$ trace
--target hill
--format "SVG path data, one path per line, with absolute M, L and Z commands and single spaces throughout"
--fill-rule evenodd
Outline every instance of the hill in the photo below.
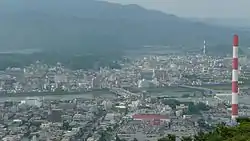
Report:
M 246 29 L 246 30 L 250 28 L 250 23 L 249 25 L 250 19 L 236 18 L 189 18 L 193 21 L 198 21 L 208 23 L 212 25 L 225 26 L 238 29 Z
M 249 118 L 239 118 L 241 119 L 237 119 L 238 125 L 236 126 L 225 126 L 225 124 L 219 125 L 212 131 L 208 133 L 205 133 L 201 132 L 192 138 L 193 137 L 184 137 L 180 140 L 183 141 L 249 141 L 250 139 L 250 127 L 250 122 Z M 157 140 L 159 141 L 175 141 L 176 139 L 175 135 L 168 135 L 167 137 Z
M 170 15 L 157 11 L 145 9 L 137 5 L 123 5 L 94 0 L 0 0 L 0 7 L 0 70 L 10 67 L 22 67 L 28 65 L 36 60 L 49 64 L 54 64 L 57 62 L 61 62 L 70 68 L 75 69 L 83 68 L 86 69 L 97 69 L 101 66 L 108 66 L 114 68 L 120 68 L 119 63 L 113 60 L 121 60 L 124 50 L 129 49 L 139 48 L 145 45 L 169 45 L 174 48 L 183 47 L 193 49 L 200 49 L 205 38 L 209 47 L 216 52 L 220 51 L 224 53 L 227 47 L 231 49 L 232 35 L 235 33 L 239 34 L 241 45 L 249 45 L 249 32 L 214 26 Z M 34 54 L 29 52 L 35 51 Z
M 112 50 L 118 50 L 128 48 L 140 47 L 144 45 L 171 45 L 175 46 L 184 45 L 188 47 L 199 47 L 205 38 L 211 45 L 226 44 L 231 45 L 231 38 L 234 33 L 239 33 L 242 44 L 247 44 L 250 36 L 249 32 L 240 31 L 236 31 L 226 28 L 212 26 L 197 22 L 194 22 L 171 15 L 166 14 L 158 11 L 148 10 L 136 5 L 120 5 L 101 1 L 89 0 L 29 0 L 2 0 L 0 3 L 0 46 L 2 50 L 7 49 L 37 48 L 47 50 L 55 50 L 60 51 L 65 50 L 79 53 L 79 51 L 85 52 L 103 50 L 109 51 Z

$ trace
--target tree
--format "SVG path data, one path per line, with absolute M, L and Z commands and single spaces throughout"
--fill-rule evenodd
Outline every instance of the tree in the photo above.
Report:
M 206 124 L 204 119 L 200 119 L 196 122 L 200 125 L 198 126 L 204 127 L 205 123 Z
M 183 137 L 182 136 L 181 141 L 193 141 L 192 137 Z
M 200 114 L 201 111 L 206 111 L 210 109 L 210 107 L 203 103 L 202 102 L 195 104 L 192 102 L 190 103 L 188 103 L 188 109 L 187 114 Z
M 66 130 L 70 130 L 70 127 L 69 122 L 65 121 L 63 123 L 63 129 Z
M 108 127 L 107 130 L 107 132 L 112 132 L 112 128 L 110 127 Z
M 163 102 L 162 103 L 166 105 L 168 105 L 172 108 L 174 109 L 177 107 L 175 106 L 181 104 L 181 102 L 177 100 L 173 99 L 165 99 L 161 101 Z
M 176 140 L 176 136 L 171 134 L 168 134 L 167 136 L 163 138 L 158 140 L 159 141 L 175 141 Z
M 194 141 L 205 141 L 204 134 L 205 133 L 200 131 L 198 134 L 193 137 Z
M 117 134 L 116 133 L 115 141 L 121 141 L 121 140 Z
M 226 124 L 222 124 L 218 125 L 217 126 L 212 132 L 204 133 L 205 132 L 200 132 L 196 135 L 193 137 L 185 137 L 180 140 L 185 141 L 225 141 L 250 141 L 250 119 L 248 118 L 238 118 L 237 120 L 238 122 L 239 123 L 232 126 L 227 126 Z M 169 138 L 170 135 L 168 135 L 168 136 L 158 140 L 159 141 L 170 141 Z
M 133 140 L 134 141 L 138 141 L 135 137 Z
M 168 137 L 165 137 L 158 140 L 159 141 L 170 141 Z
M 168 134 L 168 139 L 171 141 L 175 141 L 176 140 L 176 136 L 174 135 Z
M 99 139 L 98 141 L 106 141 L 105 136 L 102 135 Z
M 191 97 L 190 96 L 190 94 L 184 94 L 180 97 L 185 98 Z

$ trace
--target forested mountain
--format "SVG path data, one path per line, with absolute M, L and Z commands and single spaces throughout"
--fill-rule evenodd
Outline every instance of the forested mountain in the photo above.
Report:
M 186 48 L 186 50 L 193 49 L 199 49 L 203 44 L 204 38 L 207 42 L 210 50 L 220 51 L 231 50 L 232 38 L 234 33 L 240 34 L 240 41 L 241 45 L 249 45 L 250 40 L 248 40 L 250 36 L 249 32 L 241 31 L 235 31 L 228 28 L 218 27 L 197 22 L 188 19 L 184 19 L 157 11 L 149 10 L 143 8 L 137 5 L 123 5 L 94 0 L 0 0 L 0 53 L 0 70 L 10 67 L 22 67 L 28 65 L 38 59 L 44 63 L 53 64 L 57 62 L 61 62 L 70 68 L 75 69 L 83 68 L 87 69 L 92 68 L 98 68 L 102 66 L 119 67 L 118 63 L 113 60 L 119 60 L 123 54 L 124 50 L 133 48 L 137 49 L 146 45 L 170 45 L 174 48 L 181 46 Z M 15 50 L 32 49 L 43 50 L 42 52 L 30 54 L 21 54 L 13 53 Z M 12 52 L 8 54 L 4 53 L 5 51 Z M 228 47 L 231 49 L 224 49 Z
M 188 18 L 193 21 L 198 21 L 208 23 L 212 25 L 225 26 L 233 28 L 237 28 L 241 29 L 244 28 L 249 29 L 250 27 L 250 19 L 236 18 Z
M 188 47 L 199 47 L 205 38 L 210 45 L 227 44 L 231 44 L 231 36 L 236 32 L 240 35 L 242 44 L 247 44 L 250 33 L 242 31 L 238 32 L 230 29 L 207 25 L 198 22 L 194 22 L 171 15 L 166 14 L 158 11 L 147 10 L 136 5 L 124 5 L 114 4 L 106 2 L 93 0 L 7 0 L 0 0 L 0 45 L 1 49 L 39 48 L 45 49 L 66 50 L 75 50 L 79 53 L 79 49 L 86 52 L 96 50 L 104 50 L 109 51 L 109 49 L 113 50 L 119 48 L 131 48 L 140 47 L 144 45 L 176 45 L 174 46 L 184 45 Z

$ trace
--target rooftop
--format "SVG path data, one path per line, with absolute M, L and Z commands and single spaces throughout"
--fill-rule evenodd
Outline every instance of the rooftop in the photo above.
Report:
M 154 114 L 136 114 L 132 116 L 134 119 L 169 119 L 168 116 L 164 115 Z

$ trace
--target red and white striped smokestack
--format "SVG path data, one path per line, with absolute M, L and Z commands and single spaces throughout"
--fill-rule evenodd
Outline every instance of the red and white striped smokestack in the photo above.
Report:
M 238 35 L 234 35 L 233 40 L 233 52 L 232 69 L 232 111 L 231 115 L 233 120 L 235 120 L 238 116 L 238 92 L 239 94 L 238 89 L 238 50 L 239 40 Z

